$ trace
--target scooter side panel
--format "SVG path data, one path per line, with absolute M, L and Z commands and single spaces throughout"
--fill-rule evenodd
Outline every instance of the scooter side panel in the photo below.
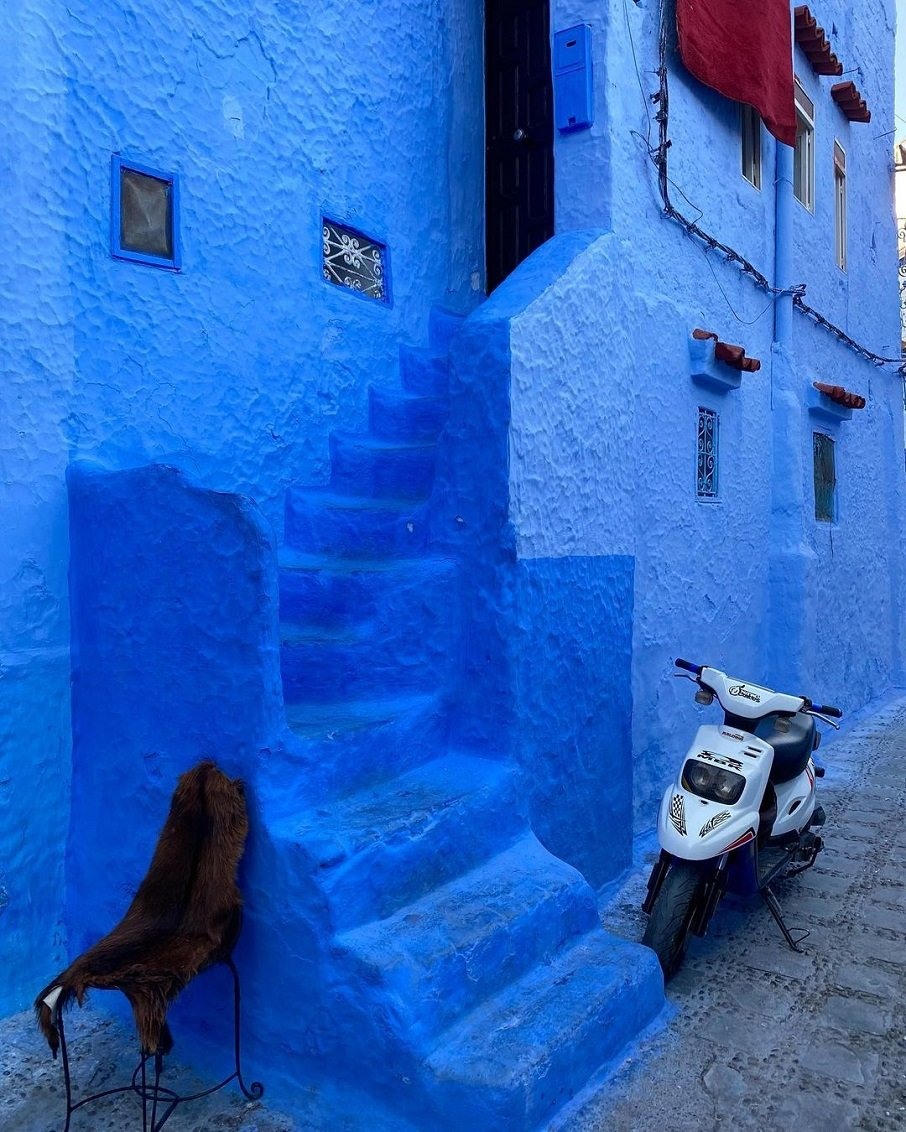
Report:
M 777 801 L 777 815 L 771 833 L 772 838 L 801 830 L 809 824 L 815 809 L 816 801 L 815 777 L 813 764 L 810 760 L 804 772 L 791 781 L 775 786 Z

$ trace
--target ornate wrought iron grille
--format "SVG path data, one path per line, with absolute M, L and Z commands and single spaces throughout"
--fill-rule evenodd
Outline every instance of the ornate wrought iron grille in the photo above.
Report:
M 818 521 L 834 522 L 836 477 L 835 472 L 835 445 L 833 439 L 825 434 L 815 432 L 813 436 L 815 516 Z
M 386 247 L 356 231 L 324 218 L 322 232 L 323 247 L 322 251 L 323 275 L 326 280 L 338 286 L 345 287 L 382 302 L 389 302 L 386 273 Z
M 697 481 L 696 494 L 699 499 L 715 499 L 718 495 L 718 465 L 719 419 L 717 412 L 703 407 L 698 408 L 697 453 Z

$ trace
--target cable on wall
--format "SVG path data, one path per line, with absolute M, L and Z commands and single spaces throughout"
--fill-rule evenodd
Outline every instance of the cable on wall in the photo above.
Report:
M 804 299 L 806 284 L 799 284 L 787 289 L 774 287 L 763 273 L 741 254 L 709 233 L 696 222 L 689 219 L 674 206 L 670 198 L 667 155 L 671 142 L 668 135 L 669 107 L 669 95 L 667 65 L 667 19 L 662 3 L 659 34 L 658 91 L 649 97 L 658 107 L 655 119 L 659 126 L 659 138 L 657 147 L 648 144 L 648 153 L 658 172 L 658 185 L 663 204 L 664 215 L 678 223 L 691 235 L 706 245 L 707 249 L 720 252 L 728 262 L 732 262 L 757 285 L 773 296 L 791 293 L 794 306 L 816 324 L 835 336 L 840 342 L 871 363 L 880 366 L 895 365 L 901 375 L 906 376 L 906 359 L 881 356 L 864 346 L 809 305 Z

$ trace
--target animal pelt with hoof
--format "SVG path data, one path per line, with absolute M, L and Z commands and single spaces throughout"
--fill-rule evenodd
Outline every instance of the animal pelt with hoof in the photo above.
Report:
M 235 878 L 249 828 L 242 781 L 229 779 L 212 761 L 205 761 L 181 775 L 149 869 L 122 921 L 107 935 L 80 956 L 41 991 L 34 1004 L 38 1022 L 55 1057 L 60 1043 L 55 1014 L 74 998 L 82 1005 L 87 988 L 120 989 L 130 1002 L 142 1048 L 146 1053 L 168 1053 L 173 1043 L 165 1018 L 170 1004 L 197 973 L 230 956 L 241 927 L 241 897 Z M 61 988 L 55 1003 L 52 993 Z M 53 1008 L 44 1001 L 50 995 Z

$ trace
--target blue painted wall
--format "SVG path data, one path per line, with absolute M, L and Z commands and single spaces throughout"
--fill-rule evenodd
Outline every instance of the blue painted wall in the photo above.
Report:
M 672 657 L 683 654 L 856 708 L 903 678 L 901 384 L 891 365 L 879 371 L 794 311 L 792 341 L 775 349 L 773 301 L 719 256 L 709 255 L 665 218 L 643 139 L 658 137 L 649 94 L 657 61 L 657 9 L 610 4 L 595 12 L 596 126 L 557 140 L 559 224 L 564 230 L 589 213 L 607 229 L 560 273 L 548 271 L 542 259 L 531 259 L 519 270 L 537 278 L 534 292 L 511 321 L 510 513 L 519 560 L 562 555 L 629 555 L 636 559 L 632 679 L 635 828 L 651 827 L 658 798 L 700 711 L 670 676 Z M 815 11 L 845 66 L 862 68 L 855 77 L 874 114 L 870 126 L 848 123 L 829 98 L 830 78 L 818 78 L 797 48 L 795 66 L 816 104 L 816 213 L 793 201 L 792 281 L 807 284 L 806 300 L 878 354 L 899 355 L 888 140 L 892 116 L 892 4 L 861 7 L 830 3 Z M 761 191 L 740 176 L 738 107 L 687 76 L 672 46 L 669 55 L 672 196 L 675 204 L 774 278 L 774 145 L 763 130 Z M 829 430 L 837 441 L 839 520 L 829 525 L 814 520 L 811 444 L 816 423 L 804 408 L 812 380 L 843 385 L 869 398 L 868 408 Z M 762 361 L 762 369 L 729 394 L 702 390 L 690 380 L 688 337 L 696 325 L 715 331 Z M 721 500 L 701 503 L 695 497 L 696 416 L 699 405 L 721 413 Z M 849 266 L 844 273 L 833 262 L 833 139 L 846 147 L 849 182 Z M 554 4 L 555 27 L 584 16 L 572 4 Z
M 21 1006 L 66 950 L 57 922 L 63 905 L 62 847 L 68 823 L 70 769 L 67 463 L 83 457 L 117 468 L 163 459 L 217 488 L 246 490 L 260 502 L 266 521 L 280 533 L 284 487 L 292 481 L 327 479 L 329 429 L 365 421 L 368 380 L 394 375 L 400 337 L 421 337 L 431 303 L 446 302 L 465 310 L 477 300 L 482 264 L 481 21 L 465 0 L 375 6 L 365 0 L 344 0 L 325 9 L 273 0 L 251 6 L 216 0 L 159 11 L 134 9 L 111 0 L 92 3 L 12 0 L 0 11 L 0 102 L 5 108 L 0 155 L 5 206 L 0 217 L 0 522 L 0 813 L 0 1010 Z M 180 176 L 182 272 L 175 274 L 110 258 L 110 161 L 114 152 Z M 386 241 L 391 255 L 393 306 L 370 303 L 328 285 L 321 278 L 321 212 Z
M 78 954 L 120 919 L 148 866 L 178 775 L 204 758 L 213 758 L 229 774 L 247 775 L 283 718 L 277 642 L 277 581 L 273 537 L 256 506 L 242 497 L 200 488 L 174 468 L 155 466 L 114 473 L 78 463 L 70 470 L 72 551 L 73 699 L 72 813 L 67 854 L 67 924 L 71 954 Z

